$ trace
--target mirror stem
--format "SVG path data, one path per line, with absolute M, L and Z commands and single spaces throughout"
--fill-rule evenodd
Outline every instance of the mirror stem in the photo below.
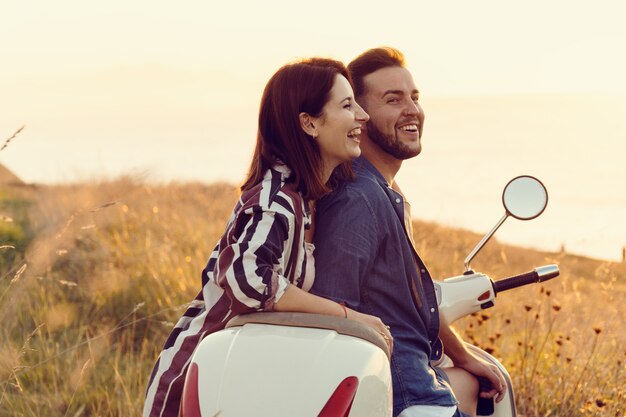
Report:
M 470 267 L 470 263 L 476 255 L 489 240 L 503 223 L 509 215 L 506 211 L 504 215 L 492 229 L 490 232 L 486 234 L 467 257 L 465 260 L 465 273 L 471 271 Z

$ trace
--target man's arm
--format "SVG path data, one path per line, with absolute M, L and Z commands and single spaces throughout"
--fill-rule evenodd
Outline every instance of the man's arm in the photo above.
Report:
M 445 320 L 440 313 L 440 331 L 439 336 L 444 346 L 444 350 L 446 354 L 454 363 L 455 367 L 461 368 L 478 378 L 484 378 L 488 380 L 491 387 L 489 390 L 480 392 L 480 396 L 484 398 L 495 398 L 496 402 L 502 401 L 506 388 L 506 382 L 504 377 L 498 367 L 475 356 L 466 348 L 464 342 Z

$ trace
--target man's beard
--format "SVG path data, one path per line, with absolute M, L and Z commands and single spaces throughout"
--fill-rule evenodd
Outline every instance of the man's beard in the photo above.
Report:
M 370 140 L 378 145 L 382 150 L 399 160 L 409 159 L 418 155 L 422 149 L 418 142 L 418 147 L 413 148 L 401 142 L 397 137 L 397 134 L 391 137 L 381 132 L 371 120 L 366 123 L 367 134 Z

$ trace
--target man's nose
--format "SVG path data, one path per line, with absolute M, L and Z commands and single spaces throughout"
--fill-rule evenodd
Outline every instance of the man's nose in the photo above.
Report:
M 409 99 L 405 108 L 405 114 L 407 115 L 414 116 L 418 116 L 423 114 L 423 111 L 421 107 L 418 102 L 416 102 L 411 99 L 410 100 Z

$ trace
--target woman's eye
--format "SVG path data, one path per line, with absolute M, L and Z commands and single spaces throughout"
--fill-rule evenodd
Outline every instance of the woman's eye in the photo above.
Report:
M 348 103 L 344 105 L 345 110 L 346 109 L 350 109 L 352 108 L 352 104 L 350 103 Z

